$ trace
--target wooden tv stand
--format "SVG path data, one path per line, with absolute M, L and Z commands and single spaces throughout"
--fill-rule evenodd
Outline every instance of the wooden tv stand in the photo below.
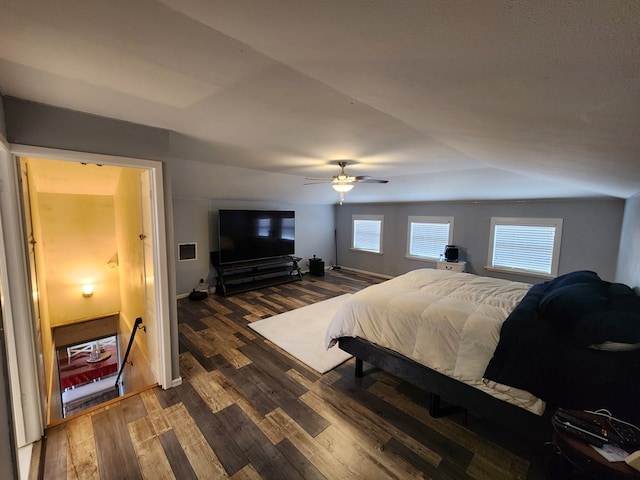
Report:
M 272 258 L 250 261 L 236 262 L 214 266 L 217 273 L 216 290 L 225 297 L 238 293 L 290 282 L 302 279 L 302 274 L 298 265 L 301 257 L 284 256 Z

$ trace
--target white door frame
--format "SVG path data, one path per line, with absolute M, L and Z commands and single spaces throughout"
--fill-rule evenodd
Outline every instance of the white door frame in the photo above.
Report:
M 0 266 L 3 270 L 2 274 L 3 290 L 3 305 L 5 312 L 7 363 L 17 447 L 21 447 L 39 440 L 44 432 L 43 408 L 38 379 L 37 359 L 34 338 L 32 315 L 32 306 L 29 290 L 27 262 L 23 226 L 20 214 L 21 202 L 18 184 L 18 172 L 16 163 L 11 153 L 11 146 L 6 144 L 4 137 L 0 150 L 0 204 L 2 220 L 2 232 L 4 243 L 4 252 L 0 252 L 1 256 Z
M 18 381 L 14 375 L 0 381 L 0 394 L 2 398 L 0 404 L 5 412 L 0 413 L 0 421 L 4 422 L 0 427 L 0 432 L 9 436 L 0 448 L 0 458 L 2 462 L 0 473 L 8 478 L 19 475 L 17 450 L 18 432 L 15 421 L 16 411 L 22 412 L 22 406 L 11 393 L 16 388 Z M 2 220 L 4 213 L 0 210 L 0 326 L 3 330 L 4 338 L 0 340 L 4 345 L 4 352 L 0 350 L 0 356 L 4 355 L 0 360 L 0 367 L 4 367 L 0 372 L 3 376 L 10 371 L 10 364 L 16 365 L 17 361 L 15 345 L 14 341 L 9 342 L 9 338 L 13 338 L 13 321 L 11 315 L 11 302 L 10 297 L 3 226 Z M 11 163 L 10 147 L 0 132 L 0 183 L 4 178 L 5 164 Z M 0 207 L 4 202 L 4 193 L 0 193 Z M 0 184 L 0 192 L 8 189 Z M 21 434 L 24 438 L 24 428 L 21 427 Z
M 157 355 L 156 364 L 158 368 L 156 381 L 164 389 L 173 386 L 170 329 L 169 288 L 163 180 L 163 162 L 133 158 L 71 151 L 48 148 L 11 144 L 10 151 L 13 156 L 10 160 L 9 171 L 4 168 L 0 171 L 0 181 L 9 183 L 15 187 L 9 193 L 4 186 L 0 191 L 1 198 L 3 202 L 3 227 L 12 232 L 12 240 L 17 245 L 6 245 L 7 262 L 12 256 L 22 265 L 9 266 L 9 272 L 14 289 L 22 292 L 17 301 L 12 304 L 14 337 L 10 341 L 17 342 L 18 328 L 25 330 L 18 338 L 31 339 L 26 346 L 22 342 L 16 352 L 23 353 L 14 364 L 9 363 L 10 377 L 20 376 L 19 392 L 12 391 L 13 398 L 23 398 L 22 407 L 18 411 L 14 410 L 17 429 L 19 446 L 38 440 L 42 435 L 44 427 L 37 375 L 36 360 L 32 322 L 16 322 L 18 306 L 22 318 L 31 318 L 31 310 L 26 264 L 27 259 L 24 244 L 24 235 L 20 213 L 22 208 L 17 184 L 17 172 L 15 156 L 74 161 L 133 168 L 147 169 L 150 174 L 151 197 L 154 232 L 154 261 L 157 329 L 156 339 L 151 339 L 157 346 Z M 9 219 L 6 213 L 7 208 L 15 212 Z M 23 370 L 28 374 L 23 377 Z M 16 348 L 15 344 L 10 347 Z

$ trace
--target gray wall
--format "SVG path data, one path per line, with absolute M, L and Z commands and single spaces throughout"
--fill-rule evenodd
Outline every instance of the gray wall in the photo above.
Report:
M 640 194 L 636 194 L 635 196 L 627 200 L 625 205 L 624 220 L 622 227 L 617 270 L 616 281 L 630 285 L 640 294 Z
M 170 132 L 165 130 L 49 106 L 5 96 L 5 116 L 8 140 L 12 143 L 94 153 L 158 160 L 163 160 L 170 156 Z
M 176 257 L 176 291 L 179 296 L 189 293 L 198 283 L 200 279 L 207 279 L 209 272 L 209 240 L 210 236 L 209 227 L 209 200 L 191 199 L 179 199 L 173 198 L 174 226 L 174 241 L 176 245 L 175 253 Z M 197 259 L 192 261 L 178 261 L 178 244 L 195 242 L 197 246 Z
M 538 277 L 504 274 L 484 269 L 487 262 L 491 217 L 563 218 L 563 226 L 559 274 L 567 273 L 575 270 L 588 269 L 598 272 L 603 279 L 613 281 L 615 277 L 618 249 L 625 201 L 618 199 L 579 199 L 574 200 L 520 201 L 464 202 L 445 202 L 413 204 L 344 205 L 337 208 L 338 261 L 343 266 L 394 276 L 417 268 L 436 267 L 433 262 L 406 259 L 407 226 L 408 216 L 454 216 L 453 243 L 460 248 L 460 259 L 467 261 L 467 270 L 472 273 L 531 283 L 543 281 Z M 383 255 L 355 252 L 350 249 L 352 214 L 384 215 L 383 246 Z
M 4 105 L 4 100 L 2 96 L 0 96 L 0 135 L 6 138 L 6 126 L 5 122 Z

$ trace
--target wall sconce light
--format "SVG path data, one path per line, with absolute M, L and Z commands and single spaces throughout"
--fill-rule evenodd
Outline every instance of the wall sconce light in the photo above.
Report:
M 93 285 L 89 284 L 87 284 L 82 286 L 82 293 L 83 297 L 87 298 L 92 296 L 93 294 Z

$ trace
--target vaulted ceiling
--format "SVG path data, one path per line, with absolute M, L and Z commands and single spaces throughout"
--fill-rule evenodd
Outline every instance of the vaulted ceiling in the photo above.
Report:
M 0 0 L 0 90 L 1 94 L 176 131 L 189 164 L 220 166 L 210 178 L 191 179 L 191 193 L 229 198 L 268 199 L 278 196 L 289 202 L 316 203 L 335 202 L 337 195 L 328 185 L 304 185 L 306 177 L 330 177 L 340 172 L 335 161 L 349 158 L 348 173 L 389 179 L 388 185 L 360 184 L 346 196 L 351 202 L 603 196 L 626 198 L 640 192 L 640 1 L 474 0 L 330 0 L 226 1 L 178 0 L 92 1 Z

